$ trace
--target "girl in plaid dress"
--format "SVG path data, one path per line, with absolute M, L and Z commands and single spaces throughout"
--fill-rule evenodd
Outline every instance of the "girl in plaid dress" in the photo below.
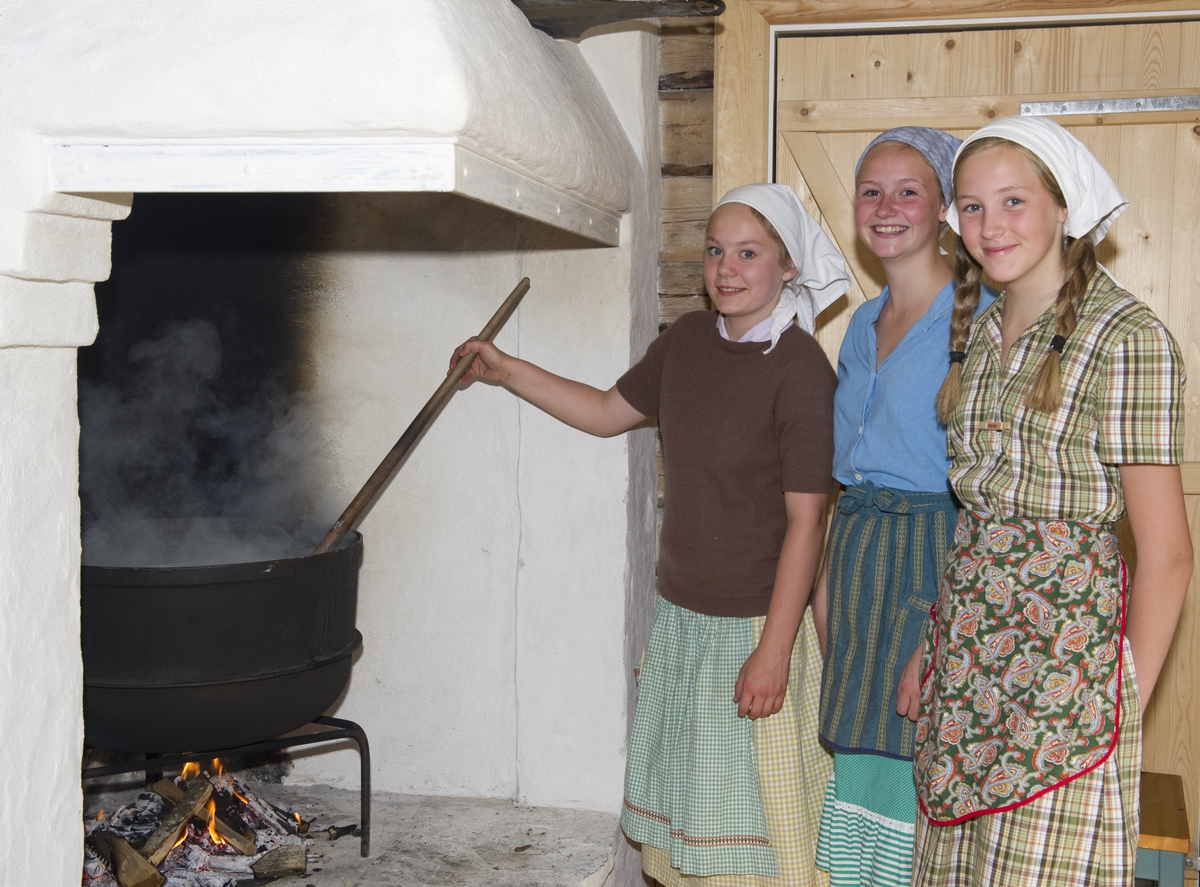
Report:
M 923 660 L 905 673 L 910 688 L 920 675 L 920 700 L 908 713 L 916 718 L 915 775 L 922 814 L 917 818 L 914 885 L 1132 885 L 1137 844 L 1141 716 L 1167 654 L 1193 566 L 1181 484 L 1184 367 L 1177 344 L 1151 311 L 1119 286 L 1096 261 L 1094 249 L 1127 201 L 1089 151 L 1063 128 L 1043 118 L 1004 118 L 967 137 L 956 157 L 950 223 L 958 233 L 955 312 L 951 328 L 951 370 L 939 395 L 939 411 L 948 424 L 952 485 L 963 505 L 951 561 L 927 633 Z M 1130 583 L 1112 524 L 1126 515 L 1138 549 L 1137 571 Z M 1005 286 L 998 300 L 971 322 L 983 273 Z
M 822 788 L 830 762 L 816 740 L 816 638 L 810 619 L 800 631 L 820 556 L 831 471 L 834 373 L 811 333 L 817 314 L 850 285 L 843 258 L 788 187 L 750 184 L 725 195 L 708 221 L 704 267 L 705 286 L 718 313 L 694 312 L 678 319 L 650 345 L 646 355 L 606 391 L 564 379 L 479 341 L 466 342 L 453 356 L 478 353 L 469 377 L 496 381 L 562 421 L 601 437 L 619 434 L 658 416 L 666 464 L 666 499 L 659 550 L 657 610 L 639 678 L 637 708 L 627 758 L 622 828 L 642 849 L 645 874 L 666 886 L 817 887 L 821 877 L 812 864 Z

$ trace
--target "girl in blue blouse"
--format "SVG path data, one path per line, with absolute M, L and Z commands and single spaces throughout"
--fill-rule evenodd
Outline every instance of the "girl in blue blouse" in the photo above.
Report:
M 826 793 L 816 864 L 830 872 L 832 887 L 908 885 L 917 804 L 912 773 L 913 724 L 904 716 L 910 701 L 896 699 L 900 678 L 934 602 L 958 513 L 949 488 L 945 427 L 936 419 L 936 393 L 949 367 L 946 345 L 954 299 L 953 273 L 939 250 L 939 236 L 949 206 L 952 162 L 959 140 L 937 129 L 902 127 L 884 132 L 867 146 L 856 167 L 855 207 L 857 234 L 884 266 L 888 287 L 856 310 L 840 348 L 835 406 L 835 477 L 845 488 L 839 499 L 813 604 L 825 655 L 821 697 L 821 737 L 835 752 L 834 776 Z

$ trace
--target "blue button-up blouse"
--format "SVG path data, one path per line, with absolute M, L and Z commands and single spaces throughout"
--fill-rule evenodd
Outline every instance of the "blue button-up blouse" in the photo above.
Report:
M 879 486 L 912 491 L 949 492 L 946 428 L 937 421 L 935 398 L 949 368 L 949 333 L 955 286 L 952 280 L 938 293 L 927 312 L 909 330 L 877 370 L 875 324 L 889 296 L 887 287 L 877 298 L 867 301 L 855 311 L 840 349 L 834 411 L 835 458 L 834 475 L 838 481 L 849 487 L 869 481 Z M 981 311 L 995 299 L 995 293 L 985 287 L 978 307 Z

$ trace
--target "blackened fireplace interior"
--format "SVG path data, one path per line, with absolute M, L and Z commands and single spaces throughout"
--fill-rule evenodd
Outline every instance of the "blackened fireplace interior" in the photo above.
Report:
M 293 480 L 313 476 L 304 459 L 313 451 L 298 438 L 313 429 L 297 419 L 305 386 L 304 329 L 315 286 L 311 256 L 320 250 L 324 199 L 315 195 L 149 195 L 138 196 L 136 213 L 113 227 L 113 275 L 95 288 L 101 329 L 94 345 L 80 350 L 81 492 L 85 546 L 82 591 L 86 742 L 91 746 L 158 757 L 156 769 L 177 759 L 256 752 L 344 739 L 358 743 L 361 762 L 362 854 L 369 853 L 370 758 L 365 732 L 352 722 L 321 716 L 344 691 L 362 637 L 354 626 L 362 539 L 356 532 L 332 556 L 308 557 L 312 539 L 325 531 L 321 502 Z M 84 770 L 89 777 L 132 768 L 136 763 Z M 202 551 L 190 550 L 199 532 L 215 534 Z M 311 722 L 318 725 L 302 737 L 276 738 Z
M 206 523 L 232 522 L 241 529 L 204 561 L 246 578 L 245 563 L 271 563 L 278 555 L 244 544 L 245 528 L 307 521 L 307 537 L 289 556 L 305 556 L 346 503 L 330 501 L 317 484 L 320 437 L 304 403 L 316 372 L 309 346 L 320 302 L 331 286 L 320 256 L 336 251 L 409 252 L 504 251 L 596 247 L 589 241 L 451 194 L 249 194 L 138 194 L 128 219 L 113 224 L 111 277 L 95 286 L 99 321 L 97 341 L 79 351 L 84 582 L 85 742 L 94 747 L 170 756 L 159 763 L 232 747 L 279 748 L 331 738 L 357 741 L 361 757 L 364 856 L 368 848 L 369 758 L 365 734 L 352 722 L 320 717 L 308 740 L 278 739 L 279 734 L 302 727 L 340 697 L 362 638 L 354 626 L 356 574 L 363 547 L 357 534 L 335 553 L 341 566 L 319 565 L 316 572 L 337 573 L 332 595 L 317 587 L 252 607 L 231 605 L 243 592 L 227 589 L 227 601 L 203 592 L 205 566 L 185 571 L 176 592 L 149 599 L 140 545 L 129 545 L 146 524 L 185 525 L 184 538 Z M 312 636 L 284 663 L 253 655 L 240 673 L 239 650 L 280 647 L 275 636 L 305 634 Z M 109 583 L 135 586 L 89 598 L 89 577 L 102 567 L 126 576 Z M 163 726 L 165 688 L 186 683 L 189 692 L 173 702 L 179 718 Z M 276 700 L 294 696 L 297 702 L 270 716 L 247 686 Z M 290 612 L 296 606 L 327 610 L 298 631 Z M 197 708 L 210 705 L 220 712 L 199 726 Z M 190 637 L 189 643 L 172 643 L 172 634 Z M 241 717 L 262 708 L 262 717 Z

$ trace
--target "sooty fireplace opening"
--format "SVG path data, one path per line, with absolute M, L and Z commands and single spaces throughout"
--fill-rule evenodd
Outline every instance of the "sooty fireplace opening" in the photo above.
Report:
M 316 195 L 150 195 L 139 195 L 131 217 L 113 225 L 113 269 L 109 280 L 95 286 L 100 327 L 95 344 L 80 350 L 81 486 L 86 562 L 112 562 L 112 557 L 97 549 L 98 536 L 110 522 L 144 519 L 232 516 L 247 518 L 317 518 L 311 496 L 293 485 L 312 456 L 303 404 L 305 323 L 315 284 L 311 252 L 319 248 L 322 198 Z
M 451 194 L 138 194 L 130 218 L 114 223 L 111 278 L 95 286 L 100 329 L 95 344 L 79 350 L 81 482 L 85 562 L 129 565 L 125 553 L 105 550 L 115 539 L 105 528 L 116 520 L 223 516 L 266 520 L 293 519 L 331 522 L 346 503 L 329 501 L 318 483 L 322 447 L 330 447 L 329 431 L 319 428 L 308 397 L 317 371 L 311 348 L 319 301 L 337 286 L 320 258 L 331 253 L 460 253 L 596 247 L 583 239 Z M 414 281 L 399 281 L 400 296 Z M 419 281 L 426 294 L 437 283 Z

